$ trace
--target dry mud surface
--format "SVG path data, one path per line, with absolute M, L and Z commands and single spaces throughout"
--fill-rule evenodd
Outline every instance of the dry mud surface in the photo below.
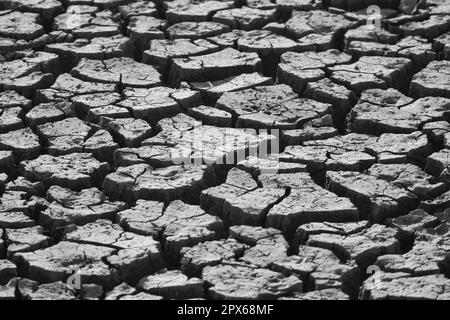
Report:
M 0 299 L 82 299 L 97 300 L 228 299 L 336 300 L 357 299 L 450 299 L 450 3 L 446 0 L 410 1 L 358 0 L 153 0 L 0 0 Z M 250 151 L 269 143 L 271 156 L 257 159 Z M 382 6 L 375 25 L 365 9 L 370 5 Z

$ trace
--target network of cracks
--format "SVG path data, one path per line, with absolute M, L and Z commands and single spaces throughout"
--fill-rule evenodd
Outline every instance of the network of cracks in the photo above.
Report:
M 341 300 L 356 299 L 450 299 L 450 5 L 448 0 L 405 1 L 395 0 L 153 0 L 0 0 L 0 299 L 87 299 L 98 300 L 225 299 Z

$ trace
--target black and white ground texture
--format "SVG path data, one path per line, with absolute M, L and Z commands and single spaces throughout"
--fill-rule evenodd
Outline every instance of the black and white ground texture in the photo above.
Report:
M 0 299 L 258 299 L 338 300 L 355 299 L 450 299 L 450 2 L 446 0 L 407 1 L 393 0 L 153 0 L 0 0 Z M 267 145 L 265 157 L 250 151 Z

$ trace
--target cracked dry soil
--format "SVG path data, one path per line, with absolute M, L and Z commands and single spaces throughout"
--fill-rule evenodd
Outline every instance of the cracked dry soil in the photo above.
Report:
M 450 299 L 450 6 L 447 0 L 427 0 L 414 7 L 414 1 L 388 0 L 171 0 L 0 0 L 0 299 L 79 299 L 100 300 L 229 299 L 337 300 L 360 299 Z M 245 157 L 231 164 L 222 160 L 238 154 L 248 155 L 251 149 L 267 143 L 278 143 L 268 158 Z M 368 27 L 368 5 L 380 5 L 380 28 Z M 76 289 L 65 284 L 75 270 L 82 285 Z M 380 271 L 372 275 L 366 270 L 374 265 Z M 187 156 L 194 164 L 179 162 Z

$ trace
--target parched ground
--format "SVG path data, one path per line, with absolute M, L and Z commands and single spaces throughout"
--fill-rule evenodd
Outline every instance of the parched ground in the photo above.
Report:
M 88 299 L 92 300 L 229 299 L 337 300 L 356 299 L 450 299 L 450 5 L 448 0 L 405 1 L 395 0 L 175 0 L 171 1 L 123 0 L 0 0 L 0 299 Z M 378 24 L 365 11 L 368 5 L 381 5 Z M 269 145 L 270 157 L 258 158 L 251 152 Z

